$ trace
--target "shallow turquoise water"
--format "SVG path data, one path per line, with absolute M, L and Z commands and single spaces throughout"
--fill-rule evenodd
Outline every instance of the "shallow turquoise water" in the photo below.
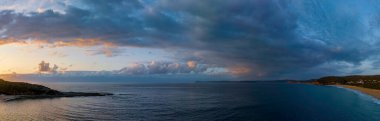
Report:
M 378 100 L 354 91 L 328 86 L 321 86 L 297 84 L 275 83 L 201 83 L 179 84 L 114 84 L 92 83 L 47 83 L 48 86 L 64 91 L 78 91 L 111 92 L 117 94 L 113 96 L 99 97 L 85 97 L 33 100 L 29 100 L 5 103 L 0 103 L 0 120 L 129 120 L 133 121 L 140 120 L 167 120 L 190 121 L 234 120 L 245 121 L 380 121 L 380 105 Z

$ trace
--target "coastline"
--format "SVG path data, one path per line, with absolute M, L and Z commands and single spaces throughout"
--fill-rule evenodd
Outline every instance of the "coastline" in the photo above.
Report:
M 111 93 L 92 93 L 74 92 L 64 92 L 60 95 L 0 95 L 0 102 L 7 102 L 20 100 L 35 99 L 45 99 L 69 97 L 82 97 L 99 96 L 105 96 L 114 95 Z
M 363 93 L 371 96 L 376 98 L 380 100 L 380 90 L 367 88 L 360 87 L 347 85 L 334 85 L 337 86 L 350 89 L 362 92 Z
M 59 91 L 43 86 L 44 85 L 33 84 L 22 82 L 15 82 L 5 81 L 1 79 L 0 80 L 0 102 L 6 102 L 19 100 L 34 99 L 44 99 L 51 98 L 72 97 L 80 97 L 99 96 L 103 96 L 114 95 L 111 93 L 107 93 L 87 92 L 63 92 Z
M 0 102 L 5 102 L 13 100 L 18 98 L 18 96 L 10 96 L 4 95 L 0 95 Z

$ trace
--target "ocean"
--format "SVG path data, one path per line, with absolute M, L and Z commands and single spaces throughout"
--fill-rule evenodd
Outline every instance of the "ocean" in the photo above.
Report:
M 63 91 L 106 92 L 114 93 L 116 95 L 101 97 L 82 97 L 28 100 L 0 103 L 0 120 L 34 120 L 38 121 L 45 120 L 89 120 L 112 121 L 116 120 L 125 121 L 380 121 L 380 105 L 379 100 L 373 98 L 355 91 L 331 86 L 321 86 L 301 84 L 292 84 L 273 82 L 254 82 L 250 83 L 232 82 L 224 83 L 203 83 L 163 84 L 133 84 L 111 83 L 44 83 L 49 87 Z

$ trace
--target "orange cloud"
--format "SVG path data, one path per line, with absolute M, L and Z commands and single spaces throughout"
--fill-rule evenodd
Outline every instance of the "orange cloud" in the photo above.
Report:
M 0 39 L 0 46 L 3 45 L 7 44 L 26 45 L 35 45 L 39 48 L 43 48 L 48 47 L 48 48 L 67 47 L 88 47 L 99 46 L 103 46 L 103 48 L 96 53 L 98 53 L 106 55 L 108 57 L 112 57 L 114 54 L 112 49 L 118 47 L 116 44 L 103 40 L 95 38 L 87 38 L 89 39 L 83 38 L 77 38 L 70 40 L 65 40 L 67 41 L 61 40 L 50 41 L 48 40 L 37 40 L 39 39 L 31 40 L 32 39 L 24 40 L 19 40 L 12 38 L 3 38 L 5 39 Z
M 93 38 L 89 39 L 79 38 L 75 38 L 77 39 L 73 39 L 73 41 L 61 41 L 63 40 L 53 42 L 51 47 L 59 47 L 70 46 L 81 47 L 98 46 L 112 47 L 116 47 L 116 44 L 99 39 Z
M 14 43 L 22 45 L 38 45 L 50 47 L 54 48 L 55 47 L 63 47 L 67 46 L 82 47 L 100 46 L 111 47 L 116 47 L 117 45 L 111 42 L 107 42 L 107 41 L 95 38 L 88 38 L 90 39 L 82 38 L 77 38 L 70 40 L 65 41 L 63 40 L 57 40 L 53 41 L 45 40 L 34 39 L 30 40 L 19 40 L 12 38 L 3 38 L 5 39 L 0 39 L 0 45 L 9 44 Z
M 250 74 L 252 71 L 252 69 L 248 67 L 242 66 L 236 66 L 228 69 L 231 74 L 233 75 L 240 76 Z
M 187 64 L 188 68 L 191 69 L 195 69 L 197 66 L 197 62 L 193 61 L 188 61 Z
M 22 43 L 22 42 L 15 40 L 17 39 L 11 38 L 1 38 L 0 41 L 0 45 L 2 45 L 14 43 Z

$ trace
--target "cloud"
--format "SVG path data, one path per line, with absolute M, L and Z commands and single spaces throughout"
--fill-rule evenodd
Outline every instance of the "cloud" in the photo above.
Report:
M 108 47 L 103 47 L 99 49 L 94 49 L 86 50 L 86 54 L 89 55 L 105 55 L 107 57 L 112 57 L 120 55 L 120 54 L 124 52 L 122 50 L 118 48 Z
M 58 66 L 54 64 L 53 66 L 47 62 L 43 61 L 39 63 L 38 72 L 54 76 L 64 75 L 65 76 L 103 76 L 122 76 L 145 75 L 175 75 L 179 74 L 186 75 L 193 74 L 208 75 L 210 76 L 224 74 L 227 72 L 221 68 L 223 67 L 212 66 L 194 61 L 189 61 L 184 63 L 182 62 L 157 61 L 153 61 L 145 63 L 135 63 L 117 70 L 89 71 L 76 71 L 68 70 L 69 67 L 72 67 L 72 64 L 65 67 Z
M 67 55 L 67 54 L 59 52 L 60 51 L 52 51 L 54 52 L 50 52 L 49 55 L 49 56 L 62 57 L 66 57 Z
M 17 40 L 11 39 L 0 39 L 0 45 L 5 45 L 6 44 L 13 43 L 17 42 Z
M 247 79 L 286 78 L 308 78 L 328 75 L 350 73 L 346 71 L 362 65 L 362 61 L 367 61 L 378 56 L 379 37 L 380 25 L 378 21 L 380 9 L 376 5 L 376 1 L 369 2 L 360 0 L 344 1 L 271 0 L 238 0 L 221 2 L 217 0 L 186 0 L 176 1 L 168 0 L 152 1 L 132 0 L 124 1 L 115 0 L 111 2 L 82 0 L 75 3 L 61 3 L 66 5 L 61 11 L 47 9 L 43 11 L 23 13 L 18 10 L 4 10 L 0 12 L 0 44 L 29 40 L 42 40 L 56 47 L 65 46 L 75 46 L 82 47 L 89 46 L 122 47 L 126 46 L 150 48 L 160 48 L 178 54 L 176 58 L 180 63 L 155 62 L 148 64 L 138 64 L 122 69 L 119 73 L 142 74 L 201 72 L 206 68 L 191 60 L 210 66 L 222 67 L 228 69 L 230 73 Z M 93 53 L 102 53 L 112 57 L 113 48 L 105 51 L 97 51 Z
M 51 68 L 50 63 L 44 62 L 46 61 L 40 61 L 42 62 L 38 64 L 38 68 L 37 72 L 40 73 L 57 73 L 59 71 L 59 67 L 56 65 L 54 64 Z
M 188 68 L 191 69 L 195 69 L 197 66 L 197 62 L 193 61 L 188 61 L 187 64 Z
M 242 75 L 246 75 L 250 73 L 251 73 L 252 70 L 248 67 L 244 67 L 240 66 L 241 67 L 233 67 L 229 69 L 229 72 L 234 75 L 239 75 L 237 76 Z
M 119 74 L 125 74 L 138 75 L 147 74 L 147 72 L 148 74 L 147 69 L 144 64 L 134 64 L 129 67 L 124 68 L 118 71 Z
M 117 71 L 114 71 L 118 74 L 140 75 L 148 74 L 152 75 L 157 74 L 181 74 L 200 73 L 206 73 L 207 70 L 213 68 L 203 64 L 194 64 L 197 62 L 193 61 L 190 61 L 187 63 L 164 62 L 162 62 L 164 61 L 152 61 L 149 63 L 144 63 L 146 64 L 140 63 L 141 64 L 136 63 L 128 67 L 123 68 Z M 188 64 L 191 63 L 193 64 Z

